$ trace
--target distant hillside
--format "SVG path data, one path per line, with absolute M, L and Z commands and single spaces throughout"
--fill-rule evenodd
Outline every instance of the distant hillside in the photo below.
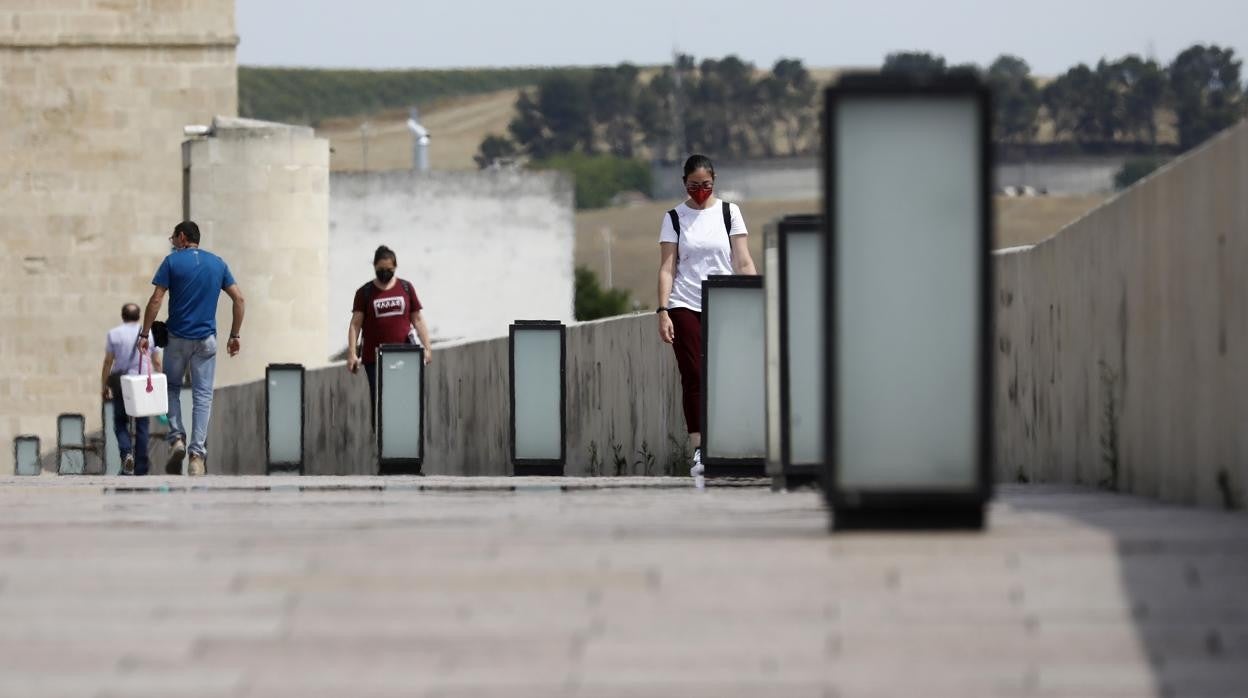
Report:
M 244 67 L 239 68 L 239 110 L 241 116 L 266 120 L 315 125 L 328 118 L 355 116 L 430 104 L 435 100 L 494 92 L 533 85 L 551 74 L 587 73 L 591 68 L 563 67 L 501 69 L 409 70 L 344 70 L 297 68 Z
M 429 160 L 431 168 L 437 170 L 477 170 L 474 157 L 482 140 L 489 134 L 507 134 L 507 125 L 515 115 L 514 104 L 520 90 L 509 89 L 468 96 L 439 99 L 421 107 L 421 122 L 431 133 Z M 329 140 L 332 148 L 330 164 L 332 170 L 385 170 L 408 169 L 412 167 L 412 137 L 406 126 L 407 114 L 406 109 L 396 109 L 371 115 L 324 119 L 316 129 L 317 135 Z

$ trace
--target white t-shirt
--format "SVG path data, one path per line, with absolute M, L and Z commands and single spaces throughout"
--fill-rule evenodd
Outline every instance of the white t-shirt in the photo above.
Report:
M 668 303 L 668 307 L 683 308 L 701 312 L 701 283 L 710 275 L 729 275 L 734 274 L 729 236 L 749 235 L 739 207 L 735 204 L 729 204 L 731 213 L 731 231 L 726 231 L 721 202 L 717 200 L 705 210 L 692 209 L 685 202 L 675 208 L 680 224 L 680 234 L 678 239 L 668 213 L 664 213 L 660 230 L 660 242 L 678 243 L 675 279 Z

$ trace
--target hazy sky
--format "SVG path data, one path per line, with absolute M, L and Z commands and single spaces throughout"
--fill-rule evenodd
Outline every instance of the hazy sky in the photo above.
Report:
M 416 0 L 237 0 L 238 60 L 245 65 L 325 66 L 373 68 L 614 64 L 625 60 L 644 65 L 667 62 L 674 46 L 699 58 L 735 54 L 766 67 L 779 57 L 800 57 L 810 66 L 877 65 L 889 51 L 919 49 L 942 53 L 951 63 L 972 62 L 984 64 L 1003 52 L 1023 56 L 1038 74 L 1058 74 L 1073 64 L 1132 53 L 1155 56 L 1164 63 L 1195 42 L 1232 46 L 1240 57 L 1248 56 L 1248 0 L 853 0 L 676 0 L 573 1 L 569 0 Z

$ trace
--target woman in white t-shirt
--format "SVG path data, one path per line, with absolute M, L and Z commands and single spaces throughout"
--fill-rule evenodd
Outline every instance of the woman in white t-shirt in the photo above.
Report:
M 702 155 L 694 155 L 685 162 L 683 179 L 689 198 L 664 216 L 660 231 L 661 258 L 658 277 L 658 321 L 660 338 L 674 348 L 681 378 L 684 414 L 694 453 L 691 476 L 702 475 L 700 410 L 701 392 L 701 283 L 710 275 L 757 274 L 748 249 L 746 226 L 738 206 L 720 200 L 714 196 L 715 169 L 710 159 Z

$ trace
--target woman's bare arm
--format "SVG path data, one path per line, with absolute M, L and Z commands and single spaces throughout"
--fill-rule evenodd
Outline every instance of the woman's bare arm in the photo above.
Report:
M 731 237 L 731 244 L 734 272 L 739 275 L 756 275 L 757 272 L 748 247 L 748 236 L 744 235 L 736 235 Z

